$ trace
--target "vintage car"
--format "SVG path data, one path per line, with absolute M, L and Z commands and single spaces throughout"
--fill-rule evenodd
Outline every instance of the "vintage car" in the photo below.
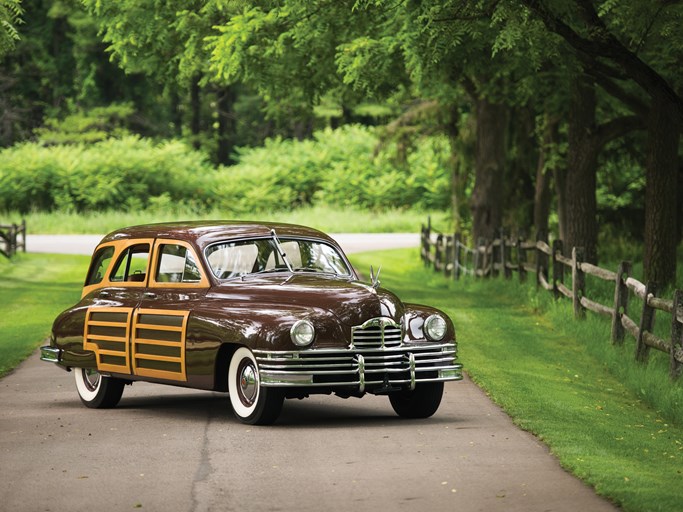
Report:
M 247 222 L 188 222 L 138 226 L 119 230 L 105 236 L 93 254 L 80 301 L 55 319 L 49 346 L 41 347 L 41 359 L 74 371 L 77 391 L 82 402 L 89 408 L 115 407 L 126 384 L 143 381 L 228 392 L 234 414 L 245 424 L 271 424 L 278 418 L 285 398 L 305 398 L 311 394 L 334 393 L 344 398 L 369 393 L 387 396 L 398 416 L 423 419 L 435 413 L 441 402 L 444 382 L 462 379 L 462 365 L 456 362 L 455 327 L 445 313 L 429 307 L 401 302 L 397 296 L 379 286 L 378 276 L 373 275 L 371 284 L 363 283 L 337 243 L 329 236 L 311 228 L 286 224 Z

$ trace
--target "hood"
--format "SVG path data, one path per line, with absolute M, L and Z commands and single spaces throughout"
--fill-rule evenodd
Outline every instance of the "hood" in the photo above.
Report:
M 381 288 L 375 289 L 364 283 L 320 275 L 304 274 L 280 274 L 227 281 L 212 289 L 206 299 L 218 299 L 235 304 L 241 303 L 247 306 L 257 307 L 265 305 L 272 307 L 283 306 L 307 307 L 324 309 L 337 317 L 339 321 L 348 326 L 360 325 L 369 319 L 382 316 L 391 318 L 399 324 L 404 312 L 402 303 L 395 294 Z

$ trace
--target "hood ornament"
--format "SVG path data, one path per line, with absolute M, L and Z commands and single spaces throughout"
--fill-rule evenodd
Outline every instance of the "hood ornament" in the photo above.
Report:
M 370 269 L 370 275 L 372 286 L 373 289 L 377 289 L 380 285 L 379 277 L 381 270 L 381 264 L 376 273 L 375 275 L 373 267 L 371 264 Z

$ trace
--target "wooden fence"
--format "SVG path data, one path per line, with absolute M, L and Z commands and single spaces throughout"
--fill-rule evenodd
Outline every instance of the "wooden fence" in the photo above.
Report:
M 21 224 L 0 225 L 0 254 L 8 258 L 10 258 L 20 250 L 26 253 L 26 221 L 22 220 Z
M 599 267 L 583 261 L 583 249 L 575 247 L 571 249 L 571 257 L 564 257 L 562 240 L 554 240 L 551 247 L 546 237 L 538 236 L 535 243 L 519 237 L 513 239 L 501 229 L 499 237 L 493 240 L 479 240 L 472 248 L 465 245 L 459 234 L 447 235 L 432 232 L 431 221 L 422 226 L 421 241 L 421 257 L 424 263 L 447 277 L 458 279 L 462 276 L 489 277 L 503 276 L 509 280 L 516 271 L 520 282 L 525 281 L 529 273 L 535 274 L 537 288 L 542 288 L 554 294 L 556 298 L 565 297 L 572 300 L 575 318 L 583 318 L 587 310 L 612 318 L 611 338 L 612 344 L 622 344 L 627 332 L 636 339 L 635 360 L 645 362 L 652 347 L 670 355 L 670 377 L 676 380 L 683 372 L 683 290 L 675 290 L 672 300 L 657 296 L 657 289 L 654 283 L 644 284 L 630 276 L 631 264 L 626 261 L 621 262 L 616 272 Z M 614 299 L 613 304 L 605 305 L 588 298 L 586 288 L 586 274 L 614 284 Z M 670 315 L 670 339 L 663 339 L 652 333 L 657 310 Z M 641 317 L 638 324 L 628 315 L 629 307 L 641 307 Z M 571 288 L 565 285 L 565 274 L 571 275 Z M 631 298 L 641 299 L 637 304 L 631 304 Z

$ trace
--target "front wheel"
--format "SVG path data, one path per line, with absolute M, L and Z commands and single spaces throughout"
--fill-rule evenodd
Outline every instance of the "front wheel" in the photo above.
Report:
M 236 350 L 231 359 L 228 372 L 228 391 L 234 413 L 241 422 L 254 425 L 269 425 L 276 421 L 281 411 L 284 399 L 282 391 L 278 389 L 261 387 L 258 367 L 253 353 L 247 347 L 241 347 Z
M 444 386 L 443 382 L 418 383 L 414 390 L 403 390 L 389 394 L 390 402 L 395 412 L 401 417 L 414 419 L 431 417 L 437 410 L 441 402 L 443 393 Z
M 98 371 L 90 369 L 78 368 L 74 369 L 76 385 L 79 396 L 84 405 L 90 408 L 112 408 L 116 406 L 121 398 L 125 384 L 122 380 L 111 377 L 102 376 Z

